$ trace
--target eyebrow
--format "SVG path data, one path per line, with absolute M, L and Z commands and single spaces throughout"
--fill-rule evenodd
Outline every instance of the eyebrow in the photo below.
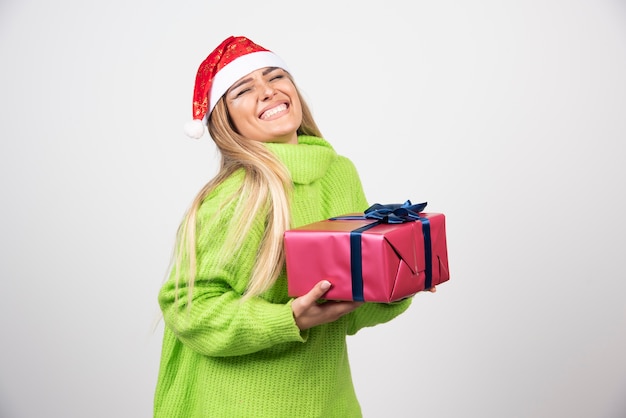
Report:
M 246 78 L 235 84 L 228 89 L 227 93 L 228 93 L 249 82 L 253 79 L 251 78 Z M 262 73 L 263 77 L 264 76 L 280 68 L 278 67 L 267 67 Z

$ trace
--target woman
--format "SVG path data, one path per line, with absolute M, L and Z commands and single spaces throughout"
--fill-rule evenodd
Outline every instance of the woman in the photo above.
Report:
M 180 226 L 172 272 L 158 295 L 165 323 L 161 362 L 155 396 L 154 417 L 180 417 L 361 417 L 361 411 L 352 383 L 345 338 L 365 327 L 387 322 L 407 309 L 411 299 L 391 304 L 348 302 L 318 302 L 332 284 L 322 279 L 308 294 L 294 299 L 288 297 L 284 263 L 283 233 L 286 229 L 346 213 L 361 212 L 368 207 L 360 180 L 352 162 L 336 153 L 328 142 L 324 140 L 283 61 L 276 55 L 244 37 L 228 37 L 200 65 L 196 79 L 193 106 L 194 122 L 186 128 L 189 136 L 202 137 L 206 125 L 222 156 L 220 171 L 199 193 Z

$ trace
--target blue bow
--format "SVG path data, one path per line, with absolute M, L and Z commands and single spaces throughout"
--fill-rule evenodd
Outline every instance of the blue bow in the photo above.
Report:
M 423 202 L 418 204 L 413 205 L 409 199 L 402 204 L 390 204 L 384 205 L 376 203 L 366 210 L 365 211 L 365 218 L 379 220 L 385 223 L 401 223 L 414 221 L 419 219 L 419 213 L 423 211 L 427 205 L 427 202 Z
M 370 219 L 377 220 L 377 223 L 387 223 L 392 224 L 409 222 L 419 220 L 419 213 L 425 209 L 427 202 L 425 202 L 413 205 L 409 199 L 402 204 L 388 204 L 384 205 L 376 203 L 364 211 L 364 215 L 348 215 L 330 218 L 330 220 L 359 220 Z

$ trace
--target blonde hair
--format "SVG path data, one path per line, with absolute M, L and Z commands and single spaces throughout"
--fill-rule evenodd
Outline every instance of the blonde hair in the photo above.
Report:
M 243 184 L 224 204 L 234 203 L 239 217 L 231 219 L 225 243 L 217 257 L 220 263 L 226 263 L 228 257 L 236 253 L 241 247 L 258 213 L 266 213 L 266 227 L 247 288 L 244 293 L 244 299 L 262 294 L 272 286 L 281 272 L 285 257 L 283 243 L 283 232 L 290 227 L 290 196 L 292 188 L 291 175 L 281 161 L 260 142 L 248 139 L 237 133 L 230 119 L 223 96 L 216 105 L 210 116 L 208 124 L 209 132 L 221 154 L 220 169 L 216 176 L 205 185 L 196 196 L 181 223 L 177 235 L 174 259 L 174 273 L 177 295 L 184 272 L 187 280 L 188 296 L 187 305 L 191 307 L 192 293 L 196 271 L 196 245 L 197 213 L 204 200 L 217 186 L 239 169 L 244 169 L 245 173 Z M 322 136 L 303 97 L 296 86 L 297 93 L 302 107 L 302 122 L 297 131 L 298 135 Z

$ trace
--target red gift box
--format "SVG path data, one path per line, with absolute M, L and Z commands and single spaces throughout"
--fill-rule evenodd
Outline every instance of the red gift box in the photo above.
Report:
M 286 231 L 285 237 L 286 264 L 289 296 L 295 297 L 307 294 L 318 281 L 328 279 L 333 285 L 323 298 L 331 300 L 355 300 L 387 303 L 403 299 L 428 288 L 449 280 L 448 263 L 444 213 L 422 213 L 417 220 L 400 223 L 389 223 L 356 215 L 348 215 L 314 223 Z

